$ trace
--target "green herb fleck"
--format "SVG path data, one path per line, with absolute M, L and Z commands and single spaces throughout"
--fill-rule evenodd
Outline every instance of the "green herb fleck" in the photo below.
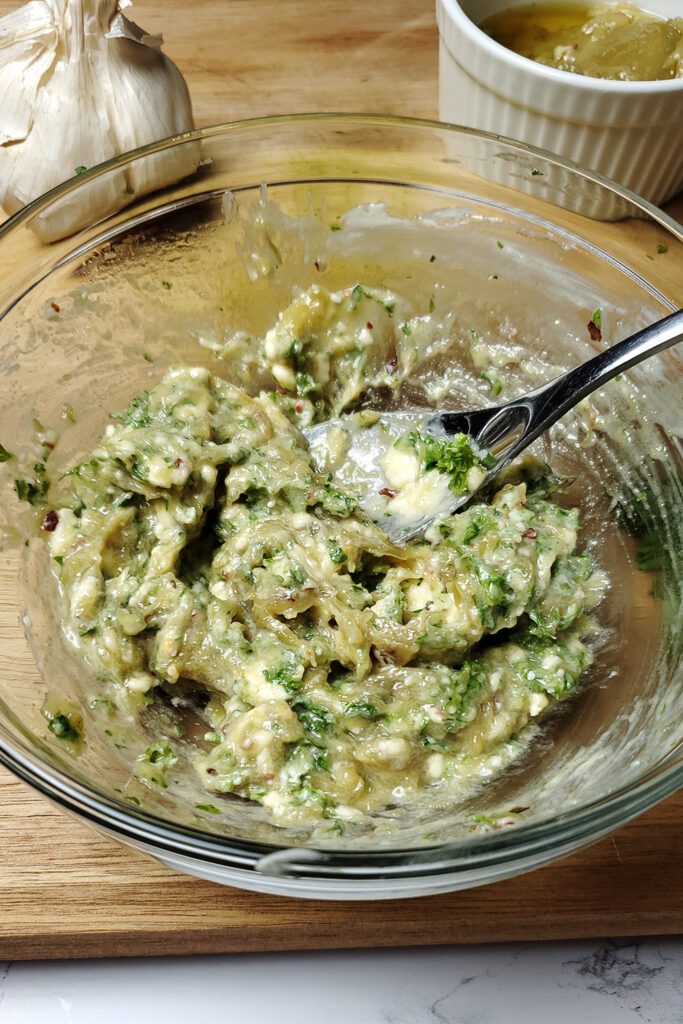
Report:
M 296 394 L 300 397 L 306 397 L 310 394 L 315 391 L 315 383 L 311 375 L 300 371 L 296 373 Z
M 468 523 L 462 539 L 463 544 L 468 544 L 481 533 L 481 526 L 477 521 L 473 520 Z
M 380 713 L 375 705 L 367 701 L 354 701 L 346 705 L 344 709 L 344 715 L 351 717 L 362 717 L 371 720 L 379 717 Z
M 436 438 L 414 431 L 395 442 L 397 446 L 408 446 L 413 448 L 427 471 L 434 469 L 449 476 L 451 480 L 449 486 L 454 493 L 463 494 L 468 491 L 467 480 L 468 471 L 475 466 L 482 466 L 488 470 L 495 462 L 495 458 L 489 453 L 481 457 L 475 453 L 467 436 L 461 433 L 450 439 Z
M 602 310 L 599 308 L 593 312 L 591 319 L 597 328 L 601 328 Z
M 358 306 L 363 298 L 372 300 L 376 299 L 373 295 L 364 289 L 360 284 L 356 284 L 352 289 L 349 296 L 348 303 L 350 311 L 354 311 Z
M 498 239 L 496 243 L 498 248 L 499 249 L 501 250 L 504 249 L 504 244 L 499 240 Z
M 167 280 L 163 280 L 162 279 L 161 284 L 164 289 L 169 290 L 172 288 L 172 283 Z
M 657 251 L 660 255 L 664 254 L 668 251 L 668 247 L 661 243 L 657 246 Z
M 300 721 L 305 731 L 315 737 L 330 732 L 334 724 L 334 717 L 328 709 L 321 705 L 309 701 L 297 700 L 292 706 Z
M 337 565 L 340 565 L 348 561 L 348 557 L 343 550 L 334 539 L 327 540 L 329 555 L 332 562 Z
M 220 810 L 212 804 L 208 803 L 196 803 L 195 806 L 198 810 L 204 811 L 208 813 L 215 814 L 221 814 Z
M 151 425 L 152 419 L 150 408 L 150 391 L 144 390 L 130 402 L 126 410 L 122 413 L 111 414 L 110 418 L 134 429 L 140 429 Z
M 76 176 L 80 176 L 81 175 L 87 171 L 87 167 L 84 165 L 80 165 L 76 167 L 74 172 Z
M 141 759 L 151 764 L 158 766 L 162 771 L 166 771 L 177 762 L 177 758 L 168 742 L 163 741 L 159 741 L 146 749 Z
M 432 254 L 429 259 L 430 264 L 431 263 L 435 262 L 437 258 L 436 255 Z
M 532 168 L 531 172 L 532 176 L 543 176 L 544 172 L 541 171 L 537 168 Z
M 0 463 L 4 463 L 14 457 L 0 442 Z
M 48 728 L 57 738 L 74 742 L 79 739 L 80 735 L 79 731 L 72 722 L 68 714 L 62 712 L 58 712 L 52 716 L 48 724 Z
M 488 383 L 490 391 L 493 397 L 497 397 L 502 391 L 504 383 L 502 375 L 494 368 L 491 367 L 481 372 L 481 378 Z
M 19 499 L 28 502 L 35 507 L 44 504 L 45 498 L 44 497 L 48 489 L 49 485 L 47 480 L 37 481 L 33 480 L 17 479 L 14 482 L 16 492 Z
M 300 675 L 300 667 L 296 662 L 290 661 L 274 669 L 264 670 L 264 676 L 267 681 L 282 686 L 287 693 L 294 693 L 300 690 L 303 684 Z

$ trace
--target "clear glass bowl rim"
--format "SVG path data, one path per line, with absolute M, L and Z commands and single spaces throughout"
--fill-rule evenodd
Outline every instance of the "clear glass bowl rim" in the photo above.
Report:
M 581 847 L 634 818 L 683 787 L 683 755 L 674 750 L 637 782 L 611 792 L 607 797 L 544 821 L 480 835 L 464 842 L 379 851 L 301 848 L 300 873 L 372 879 L 434 875 L 465 869 L 471 871 L 533 857 L 547 861 L 553 853 Z M 127 841 L 200 861 L 253 870 L 264 857 L 290 849 L 290 844 L 272 845 L 220 837 L 200 830 L 174 824 L 101 794 L 96 788 L 79 783 L 38 756 L 26 754 L 6 736 L 0 722 L 0 762 L 16 776 L 68 812 Z M 91 181 L 145 156 L 160 153 L 179 145 L 282 125 L 313 124 L 330 127 L 337 123 L 348 126 L 436 131 L 491 141 L 573 172 L 623 198 L 682 243 L 683 226 L 659 208 L 601 174 L 548 151 L 508 137 L 435 120 L 371 114 L 339 113 L 303 113 L 240 120 L 206 127 L 168 137 L 108 160 L 53 188 L 23 208 L 0 226 L 0 244 L 55 202 Z M 0 313 L 0 319 L 21 296 L 16 296 Z M 87 240 L 87 249 L 101 241 L 97 235 Z M 61 263 L 60 259 L 45 273 L 46 277 Z

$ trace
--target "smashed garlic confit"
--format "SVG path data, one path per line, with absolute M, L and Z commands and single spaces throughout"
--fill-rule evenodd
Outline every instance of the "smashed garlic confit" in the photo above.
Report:
M 149 36 L 121 13 L 130 0 L 33 0 L 0 20 L 0 202 L 10 214 L 51 188 L 85 169 L 142 145 L 194 128 L 191 104 L 185 81 L 175 65 L 161 51 L 161 38 Z M 190 143 L 148 158 L 87 184 L 33 220 L 32 227 L 44 242 L 61 238 L 122 208 L 136 197 L 193 173 L 200 160 L 198 143 Z

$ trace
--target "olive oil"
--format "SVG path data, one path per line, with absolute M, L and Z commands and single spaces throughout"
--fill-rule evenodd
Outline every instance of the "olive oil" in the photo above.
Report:
M 541 3 L 525 4 L 504 10 L 486 19 L 480 26 L 489 35 L 507 48 L 532 59 L 537 51 L 546 47 L 558 33 L 578 33 L 589 18 L 591 10 L 596 5 L 587 3 Z
M 491 16 L 479 26 L 497 42 L 520 55 L 554 68 L 599 78 L 631 81 L 664 80 L 683 76 L 683 18 L 665 19 L 644 11 L 631 3 L 584 3 L 538 2 L 511 7 Z

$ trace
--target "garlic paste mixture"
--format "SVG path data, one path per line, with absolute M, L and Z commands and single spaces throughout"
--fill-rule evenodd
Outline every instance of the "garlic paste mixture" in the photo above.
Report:
M 273 391 L 251 394 L 198 367 L 177 367 L 115 416 L 91 454 L 64 478 L 50 525 L 51 551 L 63 598 L 65 634 L 92 670 L 93 696 L 105 695 L 117 714 L 137 722 L 155 697 L 193 707 L 206 722 L 206 734 L 195 741 L 157 735 L 137 768 L 149 785 L 167 785 L 183 743 L 208 792 L 259 801 L 280 825 L 326 820 L 341 833 L 346 822 L 447 786 L 466 774 L 490 775 L 528 723 L 574 692 L 591 658 L 588 645 L 596 627 L 588 614 L 602 597 L 606 580 L 588 552 L 577 553 L 578 512 L 550 501 L 546 474 L 518 469 L 491 499 L 441 521 L 423 538 L 398 549 L 358 508 L 357 498 L 330 473 L 316 472 L 299 428 L 337 413 L 372 384 L 398 386 L 421 360 L 431 328 L 429 316 L 411 317 L 404 299 L 359 285 L 333 295 L 318 286 L 298 295 L 263 339 L 231 339 L 273 375 Z M 439 472 L 462 494 L 479 458 L 460 438 L 436 453 L 425 438 L 399 440 L 406 483 Z

